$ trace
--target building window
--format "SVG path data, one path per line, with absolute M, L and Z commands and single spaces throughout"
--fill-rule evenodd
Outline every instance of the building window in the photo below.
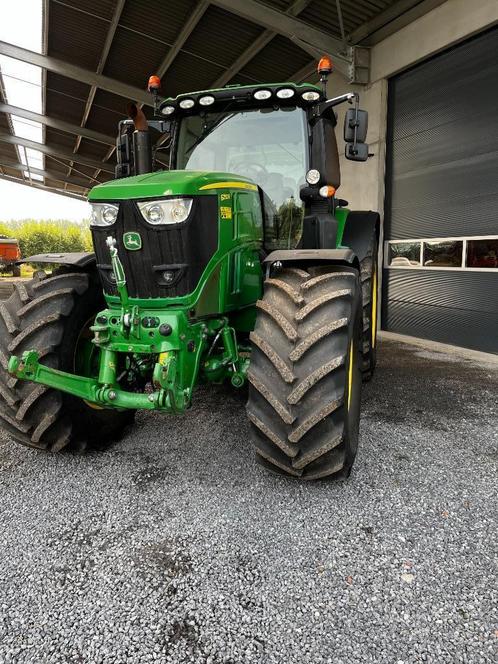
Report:
M 421 250 L 420 249 L 421 245 L 420 241 L 416 242 L 395 242 L 389 243 L 388 265 L 391 267 L 420 267 Z
M 487 271 L 492 270 L 498 272 L 498 236 L 443 238 L 426 238 L 402 240 L 393 240 L 385 243 L 384 258 L 384 267 L 389 268 L 399 269 L 460 270 Z
M 463 241 L 451 240 L 445 240 L 441 241 L 423 241 L 423 263 L 424 267 L 438 267 L 455 268 L 462 267 L 463 245 Z
M 466 266 L 472 268 L 498 268 L 498 238 L 493 239 L 475 240 L 467 240 L 467 255 Z

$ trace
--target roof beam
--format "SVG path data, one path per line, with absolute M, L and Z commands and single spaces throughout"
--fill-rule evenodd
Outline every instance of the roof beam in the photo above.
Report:
M 84 189 L 88 189 L 100 183 L 99 181 L 93 182 L 86 182 L 85 180 L 76 178 L 67 178 L 64 173 L 58 173 L 54 171 L 30 167 L 29 171 L 33 174 L 39 175 L 46 178 L 62 182 L 66 182 L 71 185 L 80 187 Z M 10 162 L 0 157 L 0 168 L 8 168 L 21 171 L 27 171 L 27 167 L 21 163 Z
M 49 20 L 50 0 L 42 0 L 42 51 L 43 55 L 47 55 L 49 26 Z M 42 106 L 41 111 L 44 116 L 46 113 L 47 89 L 47 70 L 43 67 L 41 71 L 42 75 Z M 42 142 L 46 143 L 46 126 L 42 124 Z
M 18 145 L 41 152 L 46 155 L 68 160 L 73 160 L 78 163 L 93 169 L 99 169 L 114 175 L 114 169 L 112 165 L 79 155 L 75 155 L 70 151 L 54 146 L 50 146 L 9 134 L 4 132 L 0 132 L 0 142 L 4 142 L 13 145 Z M 25 170 L 29 170 L 26 166 Z
M 262 25 L 266 28 L 287 38 L 315 57 L 321 52 L 326 52 L 335 56 L 336 68 L 348 77 L 351 61 L 350 54 L 344 55 L 342 41 L 334 36 L 281 11 L 275 9 L 256 0 L 211 0 L 214 4 L 249 21 Z
M 47 171 L 43 169 L 30 167 L 30 174 L 39 175 L 50 180 L 57 180 L 57 182 L 63 182 L 72 186 L 87 190 L 92 188 L 96 184 L 89 182 L 85 182 L 84 180 L 80 180 L 76 178 L 68 178 L 62 173 L 57 173 L 54 171 Z M 19 171 L 27 171 L 26 165 L 0 161 L 0 168 L 12 168 Z
M 35 65 L 49 70 L 61 75 L 81 82 L 91 86 L 95 85 L 97 87 L 125 98 L 134 100 L 148 106 L 154 106 L 151 97 L 145 90 L 123 83 L 111 78 L 74 65 L 54 57 L 40 54 L 0 40 L 0 54 L 15 59 Z
M 299 83 L 311 76 L 314 73 L 318 79 L 317 67 L 317 63 L 315 59 L 307 65 L 302 68 L 290 77 L 290 80 L 295 81 L 293 82 Z
M 34 188 L 43 191 L 65 196 L 79 200 L 86 201 L 87 199 L 86 194 L 79 195 L 75 193 L 69 192 L 64 191 L 47 186 L 43 184 L 37 184 L 34 182 L 30 182 L 26 180 L 17 178 L 10 176 L 4 174 L 0 176 L 0 180 L 1 179 L 18 184 Z
M 106 145 L 115 145 L 115 138 L 101 133 L 90 129 L 82 128 L 77 125 L 70 123 L 14 106 L 0 102 L 0 112 L 2 112 L 17 116 L 67 133 L 81 135 L 84 137 Z
M 220 88 L 224 86 L 252 60 L 278 33 L 267 28 L 237 59 L 210 87 L 213 88 Z M 296 16 L 303 11 L 310 4 L 312 0 L 294 0 L 285 13 L 291 16 Z
M 377 42 L 400 29 L 411 22 L 445 2 L 447 0 L 399 0 L 353 31 L 348 37 L 348 41 L 353 45 L 357 44 L 377 32 L 381 31 L 380 35 L 375 35 L 372 44 Z
M 168 52 L 166 56 L 159 66 L 157 72 L 158 77 L 163 77 L 172 64 L 175 59 L 190 36 L 192 32 L 206 11 L 210 4 L 210 0 L 201 0 L 184 25 L 173 45 Z
M 99 62 L 96 71 L 96 75 L 101 75 L 103 71 L 115 34 L 125 4 L 125 0 L 117 0 L 117 2 L 104 44 Z M 89 116 L 97 89 L 97 85 L 93 84 L 89 92 L 81 122 L 81 127 L 85 126 Z M 85 134 L 79 133 L 75 143 L 74 152 L 77 152 L 80 146 L 81 140 L 84 135 Z

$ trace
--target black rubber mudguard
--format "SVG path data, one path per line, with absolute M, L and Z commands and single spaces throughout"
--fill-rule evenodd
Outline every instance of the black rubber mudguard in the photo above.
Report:
M 272 252 L 262 261 L 268 276 L 271 270 L 272 265 L 277 264 L 297 267 L 310 262 L 314 265 L 348 265 L 359 270 L 360 266 L 358 259 L 351 249 L 278 249 Z
M 366 256 L 372 243 L 373 236 L 379 237 L 380 227 L 380 216 L 377 212 L 369 211 L 353 211 L 348 214 L 346 221 L 342 242 L 342 245 L 351 249 L 361 262 Z
M 23 258 L 15 263 L 19 265 L 26 263 L 40 263 L 64 265 L 81 268 L 86 268 L 96 266 L 96 258 L 94 253 L 86 252 L 73 252 L 71 253 L 57 253 L 39 254 Z
M 348 264 L 354 267 L 358 267 L 358 260 L 353 251 L 349 249 L 305 249 L 283 250 L 276 250 L 272 252 L 265 258 L 263 262 L 268 268 L 275 263 L 290 263 L 299 264 L 307 262 L 328 264 Z

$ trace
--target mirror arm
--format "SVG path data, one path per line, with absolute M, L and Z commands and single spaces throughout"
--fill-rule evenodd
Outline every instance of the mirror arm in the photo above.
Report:
M 357 142 L 357 134 L 359 123 L 358 115 L 359 107 L 359 95 L 357 94 L 355 98 L 355 110 L 354 131 L 354 135 L 353 146 L 355 146 L 356 148 Z
M 339 96 L 335 98 L 330 99 L 314 107 L 312 114 L 313 120 L 323 116 L 328 110 L 336 106 L 346 102 L 352 104 L 355 99 L 355 108 L 358 109 L 359 103 L 359 94 L 355 92 L 350 92 Z
M 169 133 L 171 125 L 171 121 L 160 119 L 153 119 L 148 121 L 149 126 L 153 128 L 162 133 Z
M 355 92 L 349 92 L 344 94 L 326 101 L 322 104 L 328 108 L 347 102 L 352 103 L 353 99 L 355 99 L 357 106 L 359 103 L 359 94 Z

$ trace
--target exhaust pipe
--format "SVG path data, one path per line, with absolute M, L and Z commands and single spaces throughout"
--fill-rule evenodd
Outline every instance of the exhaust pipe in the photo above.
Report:
M 127 107 L 128 116 L 132 119 L 135 129 L 133 133 L 133 144 L 134 164 L 135 175 L 150 173 L 152 170 L 152 156 L 151 141 L 149 132 L 147 119 L 143 111 L 135 103 L 130 102 Z

